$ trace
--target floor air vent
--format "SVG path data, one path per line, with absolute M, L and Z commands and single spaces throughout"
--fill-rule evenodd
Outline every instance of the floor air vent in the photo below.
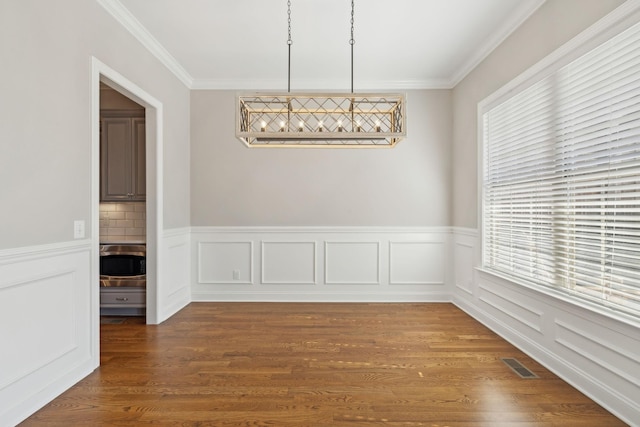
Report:
M 535 374 L 522 365 L 520 362 L 513 358 L 501 358 L 502 361 L 508 366 L 518 375 L 522 378 L 528 379 L 531 378 L 539 378 Z

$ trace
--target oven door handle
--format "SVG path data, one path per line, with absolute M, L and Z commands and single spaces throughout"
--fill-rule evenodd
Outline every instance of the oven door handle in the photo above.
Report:
M 126 276 L 118 276 L 100 275 L 100 287 L 115 288 L 123 287 L 132 288 L 146 288 L 146 275 Z

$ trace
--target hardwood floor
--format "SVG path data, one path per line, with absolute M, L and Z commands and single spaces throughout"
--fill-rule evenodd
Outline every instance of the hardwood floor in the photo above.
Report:
M 101 367 L 20 425 L 25 426 L 170 426 L 426 426 L 430 427 L 527 426 L 575 426 L 610 427 L 627 425 L 451 304 L 311 304 L 289 303 L 193 303 L 161 325 L 145 326 L 140 321 L 101 325 Z M 504 357 L 516 358 L 540 378 L 523 380 L 500 360 Z

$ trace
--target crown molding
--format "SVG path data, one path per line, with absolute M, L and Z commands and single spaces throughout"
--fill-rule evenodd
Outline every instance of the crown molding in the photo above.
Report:
M 154 56 L 174 74 L 187 88 L 191 88 L 193 83 L 193 78 L 186 70 L 151 34 L 119 0 L 97 0 L 97 2 L 127 30 Z
M 280 90 L 285 87 L 285 81 L 278 79 L 194 79 L 186 70 L 119 0 L 95 0 L 127 30 L 153 55 L 164 65 L 189 89 L 202 90 Z M 452 89 L 461 81 L 543 4 L 547 0 L 539 0 L 529 7 L 523 7 L 515 14 L 511 20 L 505 22 L 495 35 L 453 74 L 450 78 L 410 80 L 383 80 L 359 81 L 357 91 L 440 89 Z M 336 81 L 323 79 L 295 81 L 294 85 L 302 90 L 325 90 L 329 87 L 338 90 L 349 90 L 344 81 Z
M 454 87 L 458 84 L 474 69 L 483 61 L 536 11 L 544 4 L 546 0 L 539 0 L 532 5 L 521 7 L 514 15 L 511 20 L 505 21 L 499 29 L 494 32 L 494 36 L 491 38 L 468 59 L 454 74 L 448 83 L 450 88 Z
M 192 84 L 191 89 L 198 90 L 232 90 L 263 91 L 281 91 L 286 90 L 286 80 L 282 79 L 195 79 Z M 451 89 L 450 79 L 432 79 L 430 80 L 391 80 L 385 81 L 381 80 L 357 81 L 356 92 L 371 91 L 377 92 L 381 91 L 398 90 L 443 89 Z M 314 80 L 292 80 L 292 86 L 295 92 L 306 91 L 327 91 L 330 87 L 332 92 L 348 92 L 352 89 L 342 80 L 319 79 Z

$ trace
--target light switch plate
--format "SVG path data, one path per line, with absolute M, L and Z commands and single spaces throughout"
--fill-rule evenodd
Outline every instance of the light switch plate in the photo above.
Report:
M 74 238 L 77 239 L 84 238 L 85 236 L 85 221 L 83 220 L 75 220 L 74 223 Z

